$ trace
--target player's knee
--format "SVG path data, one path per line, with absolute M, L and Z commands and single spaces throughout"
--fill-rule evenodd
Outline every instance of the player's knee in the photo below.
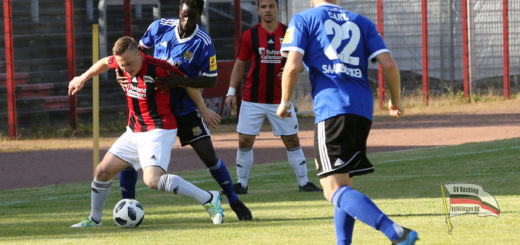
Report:
M 143 180 L 144 184 L 153 189 L 158 189 L 159 182 L 160 178 L 163 173 L 164 172 L 159 171 L 159 169 L 149 168 L 148 168 L 143 171 Z
M 109 181 L 112 177 L 110 171 L 105 166 L 101 165 L 100 165 L 96 168 L 95 175 L 95 179 L 99 181 Z
M 240 134 L 239 137 L 239 148 L 252 148 L 253 144 L 254 144 L 255 136 L 246 135 Z
M 143 177 L 143 181 L 145 184 L 146 185 L 150 188 L 154 189 L 158 189 L 158 181 L 159 183 L 158 179 L 148 177 L 148 178 Z
M 328 190 L 325 188 L 323 188 L 323 195 L 326 200 L 330 202 L 332 199 L 332 197 L 334 193 L 329 190 Z
M 287 149 L 293 149 L 300 146 L 299 138 L 297 134 L 293 134 L 295 135 L 287 135 L 281 136 L 284 143 Z

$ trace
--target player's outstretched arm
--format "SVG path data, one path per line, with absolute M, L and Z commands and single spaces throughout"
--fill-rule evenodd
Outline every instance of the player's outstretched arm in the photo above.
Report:
M 100 74 L 107 72 L 109 69 L 107 62 L 109 57 L 102 58 L 104 59 L 99 60 L 94 64 L 85 72 L 82 75 L 74 77 L 69 83 L 68 90 L 68 95 L 74 95 L 82 89 L 85 83 L 93 77 Z
M 190 98 L 194 101 L 199 110 L 200 113 L 207 125 L 211 128 L 217 128 L 220 122 L 221 118 L 221 116 L 217 113 L 207 107 L 204 101 L 199 89 L 190 87 L 185 87 L 185 89 Z
M 401 101 L 401 87 L 400 85 L 401 81 L 398 67 L 396 63 L 388 52 L 380 54 L 376 56 L 376 60 L 382 65 L 384 78 L 389 87 L 390 93 L 391 98 L 388 104 L 389 110 L 390 115 L 398 119 L 404 112 L 404 108 Z
M 303 63 L 303 54 L 296 51 L 290 51 L 288 54 L 287 60 L 283 70 L 282 79 L 282 83 L 281 85 L 282 89 L 281 102 L 277 110 L 277 115 L 281 118 L 289 117 L 292 115 L 288 111 L 291 106 L 291 100 L 292 94 L 297 83 L 298 78 L 300 73 L 304 68 Z
M 236 90 L 240 84 L 244 71 L 245 71 L 246 61 L 243 61 L 237 58 L 234 64 L 231 75 L 230 76 L 230 82 L 228 92 L 226 96 L 226 100 L 225 103 L 231 111 L 235 108 L 237 101 L 236 94 Z

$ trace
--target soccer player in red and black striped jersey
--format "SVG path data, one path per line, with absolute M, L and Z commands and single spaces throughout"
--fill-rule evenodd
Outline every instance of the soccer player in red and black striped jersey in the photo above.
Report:
M 129 166 L 137 170 L 143 168 L 143 181 L 148 187 L 190 197 L 202 204 L 210 216 L 214 224 L 221 224 L 223 216 L 223 210 L 220 204 L 220 195 L 218 191 L 204 191 L 179 176 L 166 173 L 177 132 L 177 124 L 170 106 L 171 93 L 169 89 L 162 88 L 155 82 L 156 78 L 168 76 L 175 72 L 179 77 L 185 75 L 165 61 L 146 56 L 139 52 L 135 40 L 130 37 L 122 37 L 115 43 L 112 56 L 106 57 L 100 60 L 80 76 L 74 78 L 69 84 L 69 95 L 73 95 L 83 88 L 84 84 L 93 77 L 112 69 L 121 69 L 131 82 L 125 87 L 129 113 L 127 128 L 126 132 L 121 135 L 111 147 L 98 166 L 91 187 L 91 212 L 89 218 L 71 226 L 77 228 L 97 226 L 101 225 L 101 217 L 104 206 L 109 193 L 113 176 Z M 189 95 L 192 88 L 186 88 Z
M 288 161 L 293 168 L 296 175 L 300 191 L 322 191 L 308 180 L 305 157 L 299 143 L 298 132 L 298 125 L 293 105 L 291 109 L 293 117 L 286 119 L 277 118 L 276 111 L 277 107 L 280 102 L 281 92 L 281 84 L 280 75 L 285 62 L 280 53 L 281 44 L 287 27 L 279 22 L 277 18 L 279 7 L 277 0 L 258 0 L 257 5 L 261 19 L 260 23 L 245 31 L 242 37 L 240 50 L 232 71 L 226 103 L 231 110 L 236 106 L 236 89 L 241 82 L 247 61 L 251 61 L 251 67 L 248 73 L 243 93 L 237 128 L 239 135 L 239 146 L 236 159 L 238 180 L 234 187 L 237 194 L 247 194 L 249 173 L 253 162 L 253 145 L 256 137 L 260 132 L 263 120 L 267 117 L 272 127 L 275 136 L 280 136 L 287 150 Z

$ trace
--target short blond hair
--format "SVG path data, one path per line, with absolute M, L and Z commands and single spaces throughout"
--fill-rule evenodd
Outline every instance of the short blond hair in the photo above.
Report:
M 136 41 L 131 37 L 127 36 L 123 36 L 116 41 L 112 50 L 114 55 L 121 55 L 125 53 L 125 52 L 129 50 L 132 51 L 138 51 L 138 46 Z

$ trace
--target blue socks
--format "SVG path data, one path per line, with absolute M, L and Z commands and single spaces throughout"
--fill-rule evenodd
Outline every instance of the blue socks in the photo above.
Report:
M 349 217 L 353 217 L 382 232 L 391 240 L 397 240 L 400 236 L 397 231 L 400 227 L 391 220 L 367 197 L 363 194 L 355 190 L 348 186 L 342 186 L 333 194 L 332 202 L 336 209 L 344 210 L 344 213 L 337 210 L 335 210 L 335 215 L 344 216 L 348 221 Z M 338 241 L 339 245 L 339 239 L 349 240 L 352 235 L 354 221 L 351 225 L 348 222 L 335 217 L 334 219 Z
M 233 187 L 233 183 L 229 173 L 223 161 L 219 158 L 216 165 L 209 168 L 210 172 L 213 177 L 221 187 L 225 193 L 230 204 L 235 202 L 239 200 L 239 199 L 235 192 Z
M 120 173 L 120 184 L 121 194 L 123 199 L 127 198 L 131 199 L 135 199 L 135 190 L 136 184 L 138 177 L 138 172 L 136 171 L 132 168 L 125 168 L 127 169 L 123 169 Z
M 335 206 L 334 221 L 336 233 L 337 243 L 337 245 L 342 245 L 351 244 L 352 240 L 353 226 L 354 228 L 355 219 L 337 206 Z

